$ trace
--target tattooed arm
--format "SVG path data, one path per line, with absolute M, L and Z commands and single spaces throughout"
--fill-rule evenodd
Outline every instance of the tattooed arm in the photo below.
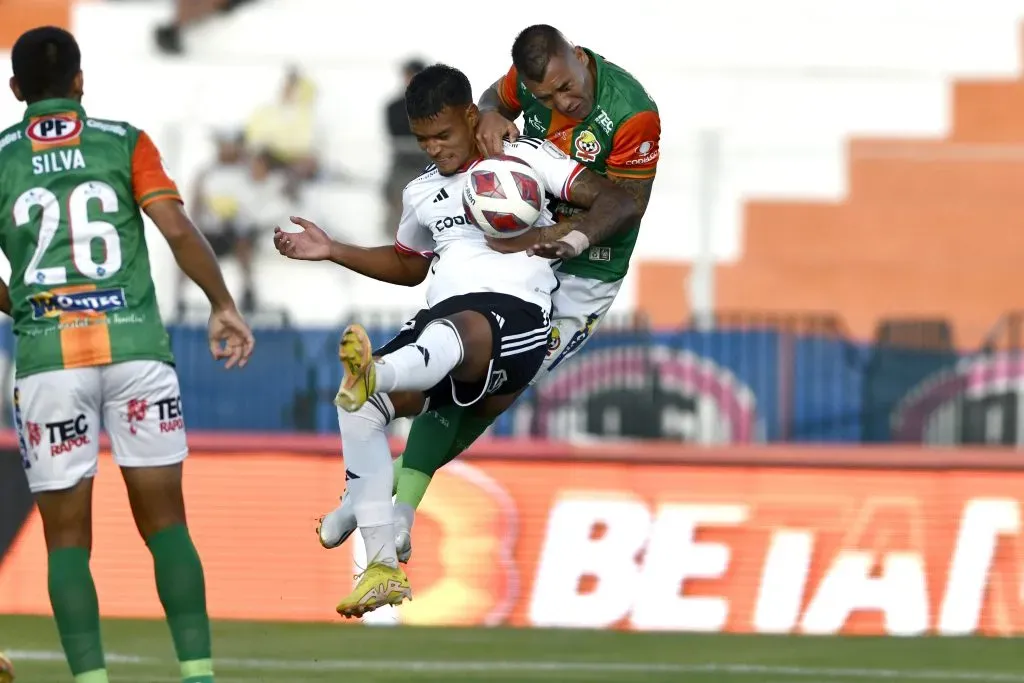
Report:
M 556 225 L 535 229 L 511 239 L 487 239 L 492 248 L 505 253 L 527 250 L 527 254 L 560 259 L 572 258 L 590 246 L 597 245 L 618 234 L 632 229 L 644 214 L 650 195 L 653 179 L 637 180 L 613 176 L 605 177 L 584 169 L 571 185 L 568 198 L 570 203 L 586 209 L 560 220 Z
M 586 218 L 591 211 L 582 211 L 561 219 L 556 225 L 538 229 L 535 242 L 539 243 L 550 242 L 558 240 L 574 230 L 579 230 L 587 235 L 592 245 L 599 244 L 613 235 L 606 235 L 599 240 L 588 231 L 593 230 L 586 225 Z M 627 192 L 632 198 L 638 213 L 637 220 L 641 219 L 646 211 L 653 185 L 654 178 L 640 180 L 615 176 L 607 176 L 609 180 Z M 626 225 L 624 229 L 632 228 L 632 223 Z
M 646 212 L 660 153 L 659 147 L 661 128 L 660 117 L 654 108 L 636 112 L 620 124 L 614 136 L 612 150 L 606 161 L 608 179 L 630 196 L 636 212 L 636 219 L 618 229 L 625 230 L 633 227 Z M 546 245 L 548 250 L 566 241 L 583 248 L 592 244 L 598 244 L 618 231 L 608 232 L 608 227 L 588 218 L 597 211 L 592 210 L 580 216 L 572 216 L 560 222 L 555 230 L 546 237 Z M 574 198 L 569 199 L 574 203 L 578 203 Z
M 526 250 L 531 255 L 535 254 L 549 258 L 568 258 L 567 244 L 559 242 L 575 230 L 586 236 L 589 245 L 597 245 L 618 234 L 630 230 L 642 217 L 646 210 L 653 184 L 653 178 L 640 180 L 615 176 L 602 177 L 588 170 L 580 174 L 570 188 L 570 202 L 585 209 L 570 216 L 561 218 L 557 224 L 532 230 L 516 238 L 504 239 L 487 238 L 491 246 L 495 250 L 507 253 Z M 613 203 L 615 207 L 611 212 L 606 207 Z M 551 256 L 556 251 L 564 255 Z M 604 199 L 599 198 L 606 192 Z

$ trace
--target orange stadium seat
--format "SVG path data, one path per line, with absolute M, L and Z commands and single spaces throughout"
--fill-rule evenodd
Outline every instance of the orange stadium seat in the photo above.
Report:
M 71 0 L 3 0 L 0 4 L 0 50 L 10 50 L 19 35 L 26 30 L 37 26 L 52 25 L 67 29 L 70 28 L 71 12 Z
M 716 274 L 716 307 L 725 310 L 815 312 L 836 311 L 858 339 L 871 339 L 886 318 L 946 318 L 953 326 L 956 344 L 962 348 L 976 347 L 1001 314 L 1024 304 L 1024 189 L 1024 76 L 1014 80 L 960 81 L 951 87 L 951 130 L 945 139 L 852 139 L 848 145 L 848 192 L 841 202 L 750 201 L 744 208 L 744 248 L 738 263 L 718 266 Z M 655 323 L 676 325 L 688 316 L 685 288 L 678 286 L 689 274 L 688 264 L 643 263 L 639 280 L 639 299 Z

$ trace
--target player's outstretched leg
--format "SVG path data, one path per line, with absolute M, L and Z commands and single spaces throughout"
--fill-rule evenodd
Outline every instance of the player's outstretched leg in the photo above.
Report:
M 394 406 L 387 394 L 371 395 L 356 412 L 338 411 L 346 473 L 346 497 L 351 499 L 351 508 L 365 544 L 368 564 L 353 590 L 337 604 L 336 611 L 346 618 L 359 617 L 384 605 L 397 605 L 412 597 L 411 587 L 405 573 L 399 568 L 394 541 L 393 509 L 391 499 L 392 480 L 391 457 L 386 430 L 387 424 L 394 416 Z M 321 543 L 324 543 L 324 522 L 320 529 Z
M 37 503 L 43 523 L 48 553 L 48 590 L 55 621 L 66 659 L 76 683 L 109 683 L 101 640 L 98 598 L 89 564 L 91 547 L 91 508 L 93 480 L 88 477 L 69 489 L 37 494 Z
M 333 549 L 342 545 L 355 531 L 358 527 L 355 510 L 355 503 L 352 491 L 353 474 L 350 470 L 346 470 L 346 490 L 337 507 L 320 518 L 316 529 L 319 542 L 325 549 Z M 396 392 L 376 397 L 357 412 L 373 409 L 368 418 L 376 423 L 378 414 L 384 416 L 384 426 L 379 428 L 384 432 L 388 423 L 397 417 L 411 417 L 423 413 L 424 395 L 418 392 Z M 393 478 L 392 491 L 393 496 L 397 477 L 397 473 Z M 381 411 L 382 407 L 390 416 Z
M 344 330 L 338 354 L 345 372 L 335 402 L 337 406 L 348 412 L 359 410 L 371 395 L 396 391 L 426 391 L 437 384 L 463 363 L 465 352 L 462 336 L 456 322 L 442 318 L 429 323 L 414 342 L 382 357 L 375 364 L 369 339 L 364 328 L 355 323 Z M 485 341 L 488 352 L 490 348 L 489 328 L 485 328 L 488 337 Z M 456 314 L 455 319 L 467 313 Z
M 404 453 L 395 462 L 395 510 L 396 548 L 400 562 L 408 564 L 412 551 L 412 529 L 416 512 L 435 473 L 469 447 L 514 401 L 517 396 L 493 396 L 472 407 L 447 406 L 421 415 L 414 420 Z
M 138 529 L 152 555 L 157 590 L 172 636 L 183 683 L 210 683 L 214 681 L 210 624 L 207 609 L 205 580 L 203 566 L 185 522 L 185 511 L 182 490 L 182 462 L 173 465 L 158 467 L 122 467 L 131 506 Z

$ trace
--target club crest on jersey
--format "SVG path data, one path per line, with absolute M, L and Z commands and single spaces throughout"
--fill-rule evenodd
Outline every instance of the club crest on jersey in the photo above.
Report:
M 600 143 L 592 131 L 588 129 L 583 129 L 576 138 L 574 144 L 577 158 L 584 163 L 590 163 L 595 161 L 602 148 Z
M 102 313 L 126 308 L 126 298 L 123 288 L 116 288 L 70 293 L 62 293 L 44 292 L 30 296 L 27 300 L 32 307 L 34 319 L 52 318 L 69 313 Z
M 35 143 L 47 145 L 66 143 L 79 137 L 84 126 L 82 120 L 69 115 L 52 115 L 32 120 L 26 132 L 27 136 Z

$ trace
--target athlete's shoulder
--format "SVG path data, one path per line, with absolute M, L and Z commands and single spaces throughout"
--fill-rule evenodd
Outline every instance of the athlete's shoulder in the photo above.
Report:
M 424 187 L 436 185 L 443 177 L 435 164 L 431 163 L 424 168 L 419 175 L 409 182 L 405 188 L 406 191 L 418 189 Z
M 439 187 L 446 183 L 446 178 L 440 172 L 435 164 L 428 164 L 419 175 L 408 183 L 403 190 L 403 201 L 408 204 L 419 205 L 427 198 L 433 198 Z
M 124 139 L 134 142 L 142 131 L 129 123 L 124 121 L 97 118 L 87 116 L 84 121 L 84 129 L 92 133 Z
M 634 75 L 620 66 L 603 58 L 595 53 L 595 57 L 601 62 L 601 75 L 604 81 L 601 85 L 601 98 L 598 104 L 607 111 L 610 117 L 617 121 L 625 120 L 638 113 L 650 111 L 658 114 L 658 108 L 654 99 Z
M 0 131 L 0 155 L 7 153 L 16 148 L 15 144 L 27 138 L 24 131 L 24 122 L 19 122 Z

